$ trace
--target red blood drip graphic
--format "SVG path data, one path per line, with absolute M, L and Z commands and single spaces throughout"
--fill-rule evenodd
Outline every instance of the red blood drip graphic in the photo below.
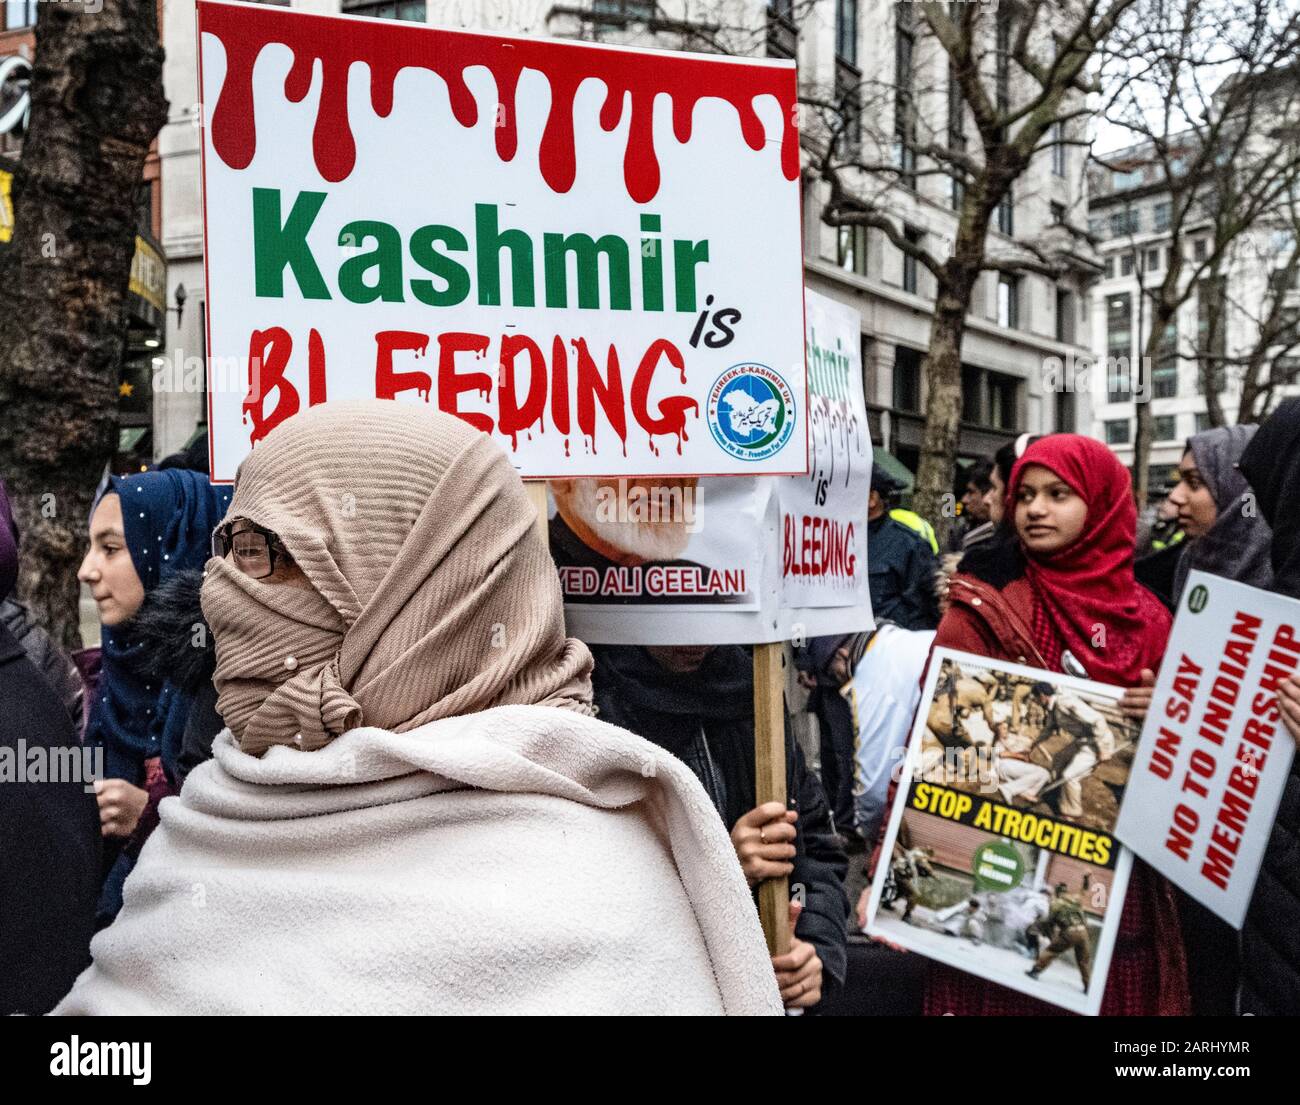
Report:
M 686 55 L 645 57 L 598 47 L 582 47 L 580 72 L 575 67 L 576 54 L 546 42 L 355 21 L 342 25 L 334 19 L 274 9 L 199 3 L 200 31 L 218 37 L 226 52 L 227 72 L 212 118 L 212 142 L 217 155 L 234 170 L 247 168 L 256 152 L 256 136 L 252 84 L 253 66 L 263 44 L 285 44 L 295 58 L 284 87 L 290 102 L 301 102 L 310 91 L 318 60 L 322 87 L 312 139 L 317 170 L 329 183 L 344 180 L 355 169 L 356 147 L 347 110 L 347 78 L 354 62 L 369 66 L 371 105 L 381 118 L 391 114 L 395 78 L 402 68 L 423 68 L 445 80 L 454 117 L 465 128 L 478 123 L 476 104 L 463 77 L 466 69 L 484 65 L 496 80 L 500 126 L 496 127 L 496 151 L 503 162 L 512 160 L 518 149 L 515 103 L 519 77 L 524 68 L 540 72 L 551 85 L 551 107 L 541 141 L 540 170 L 548 185 L 559 194 L 570 190 L 576 175 L 573 108 L 579 85 L 591 76 L 607 88 L 599 123 L 612 132 L 629 113 L 623 175 L 629 196 L 638 204 L 652 201 L 660 186 L 660 166 L 653 135 L 653 108 L 658 95 L 671 97 L 673 134 L 680 143 L 690 140 L 694 107 L 703 99 L 722 99 L 735 108 L 744 142 L 756 152 L 765 146 L 765 130 L 753 104 L 758 96 L 774 96 L 782 114 L 781 166 L 786 180 L 797 180 L 799 165 L 798 136 L 794 120 L 795 76 L 792 67 L 711 61 Z

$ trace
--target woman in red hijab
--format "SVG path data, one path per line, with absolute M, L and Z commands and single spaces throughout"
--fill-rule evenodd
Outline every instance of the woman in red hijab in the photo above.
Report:
M 1165 649 L 1172 620 L 1163 605 L 1133 578 L 1136 514 L 1128 472 L 1108 448 L 1094 439 L 1059 433 L 1034 442 L 1015 465 L 1007 491 L 1006 510 L 1019 539 L 1017 564 L 1000 566 L 996 574 L 960 571 L 951 579 L 948 611 L 938 629 L 934 647 L 946 647 L 1130 688 L 1151 684 Z M 1101 1010 L 1102 1015 L 1186 1015 L 1189 1011 L 1185 958 L 1172 889 L 1166 881 L 1135 859 Z M 1052 1015 L 1058 1009 L 976 977 L 932 963 L 926 996 L 926 1013 L 933 1015 Z M 1140 693 L 1126 701 L 1141 704 Z

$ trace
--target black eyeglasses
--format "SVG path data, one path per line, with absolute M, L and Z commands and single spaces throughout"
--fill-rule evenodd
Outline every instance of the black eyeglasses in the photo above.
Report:
M 212 555 L 222 560 L 233 553 L 235 566 L 253 579 L 265 578 L 274 572 L 277 556 L 288 555 L 283 545 L 272 531 L 243 520 L 236 520 L 246 527 L 236 532 L 232 532 L 235 521 L 225 523 L 217 528 L 212 535 Z

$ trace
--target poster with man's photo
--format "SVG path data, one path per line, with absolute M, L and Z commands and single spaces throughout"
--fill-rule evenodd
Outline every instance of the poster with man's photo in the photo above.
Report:
M 867 933 L 1078 1014 L 1098 1014 L 1132 862 L 1113 834 L 1133 761 L 1139 726 L 1120 711 L 1121 688 L 939 648 L 932 657 L 870 897 Z
M 855 310 L 808 290 L 805 296 L 811 467 L 806 475 L 734 477 L 661 474 L 603 478 L 553 478 L 548 481 L 550 549 L 558 570 L 570 631 L 592 643 L 689 644 L 749 643 L 859 632 L 872 628 L 867 558 L 867 518 L 872 452 L 862 381 L 860 314 Z

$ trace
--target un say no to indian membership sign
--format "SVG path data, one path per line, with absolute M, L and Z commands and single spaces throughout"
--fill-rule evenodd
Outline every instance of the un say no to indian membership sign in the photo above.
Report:
M 1277 700 L 1278 686 L 1300 667 L 1300 602 L 1202 572 L 1190 572 L 1146 719 L 1116 831 L 1121 840 L 1158 871 L 1238 929 L 1246 915 L 1294 755 L 1294 742 L 1281 721 Z
M 210 374 L 209 397 L 214 480 L 231 481 L 240 460 L 276 425 L 316 402 L 371 397 L 434 405 L 495 436 L 524 477 L 796 474 L 808 471 L 795 73 L 792 63 L 709 57 L 447 31 L 395 22 L 309 15 L 261 6 L 198 3 Z

